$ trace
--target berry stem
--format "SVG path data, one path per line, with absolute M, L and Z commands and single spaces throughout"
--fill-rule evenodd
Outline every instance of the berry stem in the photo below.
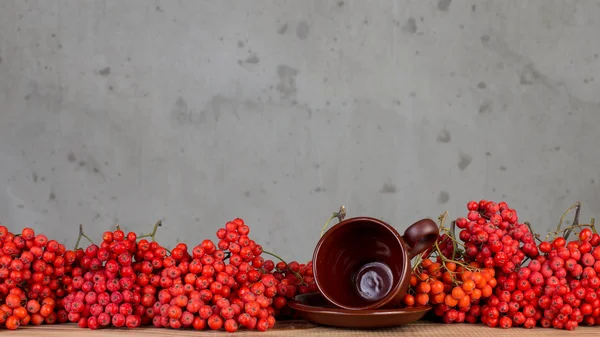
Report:
M 452 240 L 454 247 L 455 251 L 458 247 L 458 245 L 465 247 L 464 244 L 460 243 L 456 238 L 455 233 L 455 221 L 453 221 L 450 228 L 444 227 L 444 223 L 448 214 L 447 210 L 445 213 L 441 215 L 438 219 L 440 222 L 440 232 L 444 232 L 449 239 Z
M 273 253 L 266 251 L 263 250 L 262 252 L 266 254 L 274 257 L 278 259 L 285 264 L 288 269 L 303 283 L 303 278 L 298 272 L 291 270 L 287 262 L 277 255 Z
M 330 222 L 335 218 L 337 217 L 338 218 L 338 222 L 340 222 L 345 218 L 346 214 L 346 208 L 343 204 L 338 211 L 339 212 L 334 212 L 330 218 L 327 221 L 323 227 L 321 232 L 320 237 L 322 237 L 325 232 L 326 228 L 328 227 Z
M 562 230 L 567 231 L 571 231 L 577 228 L 589 227 L 593 230 L 591 231 L 594 232 L 595 228 L 591 226 L 593 226 L 593 224 L 577 224 L 579 225 L 574 225 L 567 227 Z M 553 236 L 555 238 L 557 238 L 560 233 L 558 232 L 550 232 L 546 238 L 546 242 L 550 236 Z
M 539 241 L 539 242 L 543 242 L 542 241 L 539 237 L 541 236 L 535 232 L 534 231 L 530 223 L 530 222 L 525 221 L 524 224 L 527 225 L 528 228 L 533 237 Z
M 564 219 L 569 212 L 574 209 L 577 209 L 576 216 L 578 219 L 578 211 L 581 206 L 581 202 L 577 202 L 571 206 L 565 211 L 561 217 L 558 225 L 556 231 L 556 233 L 558 233 L 562 230 L 561 229 Z
M 590 222 L 590 226 L 592 230 L 592 232 L 596 234 L 597 232 L 595 226 L 595 219 L 593 218 L 591 218 Z
M 581 206 L 580 204 L 579 207 L 576 208 L 574 218 L 572 225 L 573 226 L 577 226 L 579 223 L 579 217 Z M 572 231 L 573 230 L 565 230 L 564 234 L 565 240 L 569 237 Z
M 441 251 L 437 239 L 434 244 L 438 256 L 441 260 L 445 268 L 446 262 L 451 262 L 463 267 L 468 270 L 477 270 L 479 269 L 464 264 L 460 262 L 455 260 L 454 257 L 451 259 L 446 258 Z M 448 215 L 448 211 L 446 211 L 438 217 L 440 224 L 440 228 L 444 230 L 449 238 L 456 244 L 458 242 L 452 236 L 450 230 L 444 227 L 444 223 Z M 456 250 L 456 245 L 455 248 Z
M 435 247 L 437 251 L 438 255 L 442 261 L 442 263 L 446 268 L 446 262 L 451 262 L 463 267 L 464 268 L 470 271 L 480 270 L 479 269 L 479 268 L 472 267 L 465 264 L 461 262 L 451 259 L 446 258 L 442 253 L 436 240 L 435 245 Z
M 160 220 L 156 222 L 151 233 L 143 235 L 138 237 L 139 238 L 151 237 L 152 241 L 156 241 L 155 238 L 156 233 L 158 228 L 162 226 L 162 220 Z
M 82 224 L 80 224 L 79 227 L 79 233 L 78 238 L 76 242 L 74 250 L 76 250 L 79 248 L 79 244 L 82 237 L 86 238 L 91 244 L 94 244 L 94 242 L 84 233 Z
M 455 236 L 455 232 L 456 222 L 454 221 L 452 221 L 450 229 L 450 236 L 453 242 L 453 246 L 452 259 L 454 260 L 456 257 L 456 253 L 458 249 L 457 240 L 456 242 Z

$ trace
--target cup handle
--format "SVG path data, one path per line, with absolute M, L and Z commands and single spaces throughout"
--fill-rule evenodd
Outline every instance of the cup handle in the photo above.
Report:
M 439 236 L 439 230 L 437 225 L 432 219 L 421 219 L 407 228 L 403 236 L 403 239 L 408 246 L 408 254 L 411 259 L 434 245 Z

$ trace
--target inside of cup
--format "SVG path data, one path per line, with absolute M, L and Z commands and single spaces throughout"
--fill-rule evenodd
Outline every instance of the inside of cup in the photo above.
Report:
M 399 283 L 405 264 L 405 252 L 397 236 L 388 227 L 366 220 L 349 223 L 335 229 L 321 245 L 318 252 L 317 264 L 315 266 L 321 287 L 326 296 L 337 304 L 347 307 L 361 307 L 369 305 L 382 299 L 395 289 Z

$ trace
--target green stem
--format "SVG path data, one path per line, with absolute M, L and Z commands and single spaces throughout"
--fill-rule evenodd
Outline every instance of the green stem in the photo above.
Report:
M 435 243 L 435 247 L 437 251 L 438 255 L 441 259 L 442 260 L 442 264 L 445 268 L 447 262 L 451 262 L 463 267 L 464 268 L 470 271 L 481 270 L 478 268 L 472 267 L 467 265 L 463 263 L 452 259 L 452 260 L 445 257 L 442 253 L 437 241 Z
M 322 237 L 325 231 L 329 224 L 333 219 L 337 217 L 337 213 L 335 211 L 328 219 L 324 226 L 323 227 L 320 236 Z
M 346 214 L 346 207 L 342 205 L 339 210 L 338 212 L 334 212 L 330 218 L 327 221 L 323 227 L 321 232 L 320 237 L 322 237 L 325 232 L 326 229 L 329 225 L 332 220 L 337 217 L 339 222 L 340 222 L 345 218 Z
M 156 222 L 151 233 L 139 236 L 138 239 L 140 238 L 151 237 L 152 241 L 156 241 L 155 238 L 156 233 L 158 228 L 162 226 L 162 220 L 160 220 Z
M 303 283 L 303 277 L 297 272 L 290 269 L 289 266 L 287 262 L 277 255 L 273 253 L 266 251 L 263 250 L 262 252 L 266 254 L 274 257 L 278 259 L 285 264 L 288 269 Z

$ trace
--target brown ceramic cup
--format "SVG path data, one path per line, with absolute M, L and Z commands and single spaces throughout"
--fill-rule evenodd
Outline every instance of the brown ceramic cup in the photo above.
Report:
M 349 310 L 369 310 L 392 307 L 401 303 L 410 283 L 411 259 L 432 246 L 439 236 L 438 226 L 431 219 L 423 219 L 410 226 L 402 236 L 390 225 L 378 219 L 366 217 L 355 217 L 343 221 L 330 228 L 320 239 L 314 251 L 313 260 L 314 279 L 317 287 L 325 299 L 335 306 Z

